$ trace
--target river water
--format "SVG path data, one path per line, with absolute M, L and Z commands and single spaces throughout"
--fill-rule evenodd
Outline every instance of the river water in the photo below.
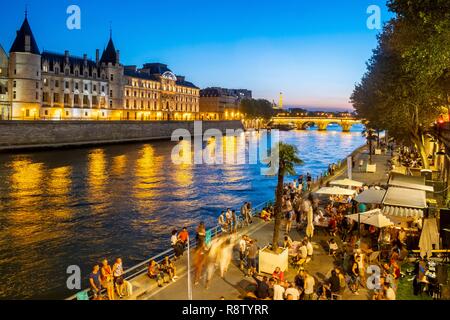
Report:
M 276 178 L 261 175 L 262 164 L 226 165 L 174 165 L 171 160 L 172 149 L 177 143 L 166 141 L 156 142 L 17 154 L 0 154 L 0 299 L 59 299 L 74 294 L 66 288 L 66 268 L 71 265 L 80 265 L 84 277 L 90 272 L 91 266 L 105 256 L 110 260 L 119 256 L 123 258 L 125 267 L 129 267 L 169 247 L 170 231 L 175 227 L 187 226 L 193 228 L 201 221 L 205 221 L 208 227 L 214 225 L 221 210 L 229 207 L 239 209 L 243 201 L 250 201 L 255 205 L 273 198 Z M 339 127 L 330 126 L 328 132 L 319 132 L 315 130 L 280 132 L 281 141 L 298 145 L 304 164 L 296 169 L 298 173 L 318 175 L 326 169 L 328 164 L 344 158 L 365 141 L 361 134 L 362 127 L 355 125 L 350 133 L 341 133 Z M 84 278 L 83 287 L 88 285 Z

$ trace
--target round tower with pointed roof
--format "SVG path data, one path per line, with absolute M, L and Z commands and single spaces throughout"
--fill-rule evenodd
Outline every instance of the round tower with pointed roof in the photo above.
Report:
M 103 52 L 101 58 L 99 62 L 102 68 L 106 73 L 109 85 L 109 92 L 108 90 L 109 102 L 108 107 L 111 109 L 123 109 L 124 105 L 123 96 L 123 90 L 124 68 L 120 61 L 120 52 L 117 50 L 115 48 L 112 37 L 112 32 L 110 32 L 110 38 L 108 44 L 106 48 Z
M 40 117 L 41 97 L 41 55 L 32 31 L 28 21 L 27 13 L 20 29 L 18 32 L 10 50 L 9 65 L 8 69 L 9 77 L 8 89 L 12 106 L 12 118 L 16 120 L 32 120 Z

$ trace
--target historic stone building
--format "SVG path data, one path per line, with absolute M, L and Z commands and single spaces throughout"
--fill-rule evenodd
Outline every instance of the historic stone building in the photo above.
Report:
M 140 70 L 135 66 L 126 66 L 124 75 L 125 83 L 125 107 L 126 119 L 132 118 L 146 120 L 191 120 L 196 119 L 199 111 L 199 88 L 185 80 L 185 76 L 176 76 L 165 64 L 157 63 L 147 63 Z
M 81 57 L 73 56 L 67 50 L 63 53 L 40 52 L 26 16 L 24 21 L 9 52 L 9 57 L 0 46 L 0 119 L 25 120 L 176 120 L 189 120 L 198 118 L 199 106 L 199 89 L 182 76 L 177 76 L 162 63 L 147 63 L 140 69 L 134 66 L 123 66 L 120 61 L 120 52 L 116 50 L 111 36 L 107 46 L 100 58 L 100 53 L 97 49 L 95 60 L 88 59 L 86 54 Z
M 240 102 L 244 99 L 252 99 L 252 92 L 244 89 L 229 89 L 213 87 L 214 88 L 207 88 L 200 91 L 200 118 L 206 120 L 240 120 L 244 117 L 240 110 Z

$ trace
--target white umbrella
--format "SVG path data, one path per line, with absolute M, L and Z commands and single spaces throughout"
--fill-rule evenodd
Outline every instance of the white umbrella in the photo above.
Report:
M 354 190 L 341 188 L 339 187 L 324 187 L 314 193 L 320 194 L 335 195 L 345 195 L 350 196 L 355 194 L 357 192 Z
M 389 226 L 393 226 L 394 224 L 392 221 L 381 213 L 379 213 L 367 217 L 363 223 L 365 224 L 374 226 L 378 228 L 384 228 Z
M 347 178 L 345 179 L 337 180 L 330 182 L 330 185 L 346 186 L 353 187 L 362 187 L 363 185 L 363 183 L 358 181 L 352 180 Z
M 382 214 L 380 209 L 375 209 L 363 213 L 359 213 L 346 216 L 348 218 L 355 221 L 365 224 L 374 226 L 379 228 L 383 228 L 385 227 L 394 225 L 394 223 L 388 218 Z

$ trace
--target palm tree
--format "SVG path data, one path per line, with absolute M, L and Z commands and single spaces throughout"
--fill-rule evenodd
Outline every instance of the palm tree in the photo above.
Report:
M 362 135 L 367 139 L 369 146 L 369 164 L 372 164 L 372 159 L 373 149 L 372 151 L 373 141 L 374 141 L 378 139 L 378 135 L 377 135 L 375 130 L 370 128 L 367 128 L 367 127 L 362 131 Z
M 284 185 L 284 176 L 287 174 L 292 175 L 296 174 L 294 166 L 302 164 L 303 162 L 298 156 L 298 150 L 296 146 L 279 142 L 276 147 L 278 152 L 278 179 L 276 191 L 276 198 L 274 210 L 275 221 L 274 225 L 273 242 L 273 251 L 276 253 L 278 249 L 278 245 L 279 233 L 281 225 L 282 217 L 282 201 Z

